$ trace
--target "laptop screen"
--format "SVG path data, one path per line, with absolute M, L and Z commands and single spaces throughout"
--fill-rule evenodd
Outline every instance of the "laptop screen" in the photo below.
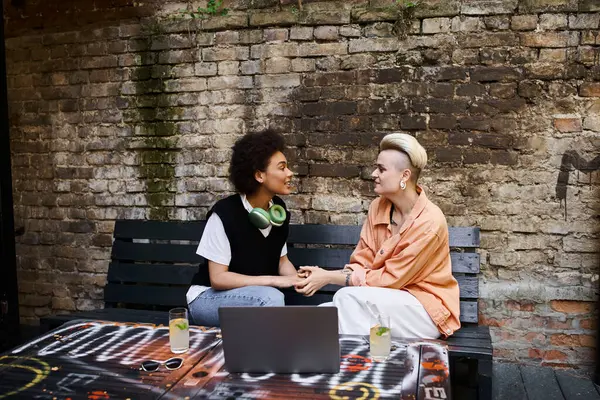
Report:
M 225 367 L 229 372 L 278 373 L 338 373 L 340 366 L 340 354 L 337 307 L 300 306 L 288 306 L 284 307 L 219 307 L 219 316 L 223 339 Z

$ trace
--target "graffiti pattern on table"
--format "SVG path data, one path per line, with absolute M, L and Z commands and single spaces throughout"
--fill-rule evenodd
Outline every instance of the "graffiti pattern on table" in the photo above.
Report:
M 345 337 L 341 339 L 341 356 L 340 374 L 229 374 L 223 369 L 224 361 L 219 332 L 191 326 L 190 349 L 184 358 L 193 367 L 170 371 L 160 369 L 152 373 L 141 372 L 137 369 L 145 359 L 163 360 L 170 357 L 168 342 L 168 327 L 161 326 L 92 322 L 70 325 L 43 336 L 14 350 L 3 363 L 12 365 L 15 369 L 26 364 L 24 360 L 39 360 L 48 366 L 43 368 L 38 364 L 27 383 L 19 389 L 11 389 L 32 394 L 31 398 L 66 398 L 82 391 L 89 398 L 119 397 L 119 393 L 137 393 L 152 397 L 162 396 L 166 399 L 187 397 L 218 398 L 232 396 L 236 398 L 273 398 L 289 396 L 299 399 L 389 398 L 412 399 L 417 398 L 444 399 L 448 392 L 447 349 L 427 342 L 394 341 L 389 359 L 385 362 L 375 362 L 370 358 L 368 340 L 360 336 Z M 202 362 L 197 364 L 192 361 L 202 358 Z
M 14 355 L 21 353 L 34 346 L 38 349 L 35 353 L 39 356 L 45 356 L 65 353 L 71 358 L 77 358 L 95 356 L 97 361 L 102 362 L 116 360 L 123 365 L 138 365 L 148 359 L 159 359 L 166 355 L 164 343 L 168 343 L 169 333 L 169 328 L 165 326 L 144 325 L 112 324 L 91 322 L 74 324 L 43 336 L 12 351 Z M 190 326 L 190 350 L 186 353 L 189 358 L 204 353 L 214 345 L 214 337 L 194 333 L 204 333 L 210 331 L 201 327 Z M 145 352 L 149 349 L 153 350 L 149 353 Z
M 13 350 L 10 356 L 5 356 L 0 360 L 0 364 L 6 363 L 7 368 L 2 371 L 5 380 L 8 373 L 12 373 L 14 379 L 27 382 L 9 393 L 0 392 L 0 399 L 12 393 L 29 392 L 32 398 L 44 399 L 61 398 L 80 397 L 82 390 L 87 394 L 87 398 L 110 398 L 110 394 L 116 394 L 121 390 L 126 392 L 128 387 L 136 387 L 142 392 L 152 393 L 157 396 L 164 394 L 164 388 L 155 386 L 157 379 L 166 379 L 179 371 L 172 372 L 162 369 L 152 374 L 139 373 L 141 362 L 150 359 L 164 360 L 172 356 L 169 352 L 169 336 L 168 327 L 151 325 L 92 322 L 71 324 L 40 337 Z M 218 330 L 212 328 L 190 327 L 190 349 L 183 358 L 187 360 L 198 358 L 204 354 L 219 341 Z M 24 375 L 23 368 L 31 374 L 30 380 Z M 13 371 L 19 369 L 19 378 Z M 118 390 L 107 391 L 104 387 Z M 172 384 L 166 381 L 165 388 Z M 36 361 L 40 365 L 30 365 Z
M 0 399 L 15 395 L 28 389 L 36 385 L 47 377 L 51 370 L 50 365 L 45 361 L 32 357 L 0 356 L 0 367 L 1 367 L 11 370 L 17 370 L 21 372 L 25 372 L 23 382 L 20 387 L 18 387 L 4 393 L 0 393 Z
M 449 392 L 449 366 L 447 362 L 448 358 L 448 353 L 446 348 L 442 346 L 432 346 L 431 344 L 423 343 L 420 348 L 421 353 L 420 362 L 419 394 L 418 398 L 426 400 L 446 399 Z
M 193 383 L 203 387 L 196 393 L 203 398 L 222 398 L 251 399 L 289 397 L 311 399 L 350 399 L 359 398 L 370 399 L 387 398 L 416 399 L 416 390 L 419 377 L 419 368 L 420 344 L 413 345 L 395 341 L 389 359 L 385 362 L 375 362 L 370 359 L 368 341 L 358 336 L 341 339 L 342 354 L 340 374 L 292 374 L 288 375 L 268 374 L 230 374 L 221 372 L 220 376 L 206 376 L 207 372 L 203 372 L 203 377 L 207 382 L 206 386 L 197 381 Z M 221 359 L 223 353 L 221 349 L 216 349 L 206 358 Z M 432 375 L 423 373 L 423 377 Z

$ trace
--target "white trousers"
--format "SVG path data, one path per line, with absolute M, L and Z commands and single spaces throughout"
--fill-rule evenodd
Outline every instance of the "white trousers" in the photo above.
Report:
M 334 306 L 338 308 L 339 328 L 339 334 L 351 334 L 368 335 L 370 329 L 371 313 L 367 307 L 366 302 L 374 303 L 380 312 L 390 317 L 391 332 L 393 337 L 435 339 L 439 338 L 440 334 L 438 329 L 420 302 L 408 292 L 403 290 L 371 287 L 344 287 L 336 292 L 332 302 L 322 304 L 319 306 Z

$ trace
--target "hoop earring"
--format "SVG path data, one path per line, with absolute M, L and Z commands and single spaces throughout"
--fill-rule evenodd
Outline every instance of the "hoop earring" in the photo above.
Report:
M 400 188 L 403 190 L 407 189 L 406 188 L 406 183 L 403 181 L 401 181 L 400 184 Z

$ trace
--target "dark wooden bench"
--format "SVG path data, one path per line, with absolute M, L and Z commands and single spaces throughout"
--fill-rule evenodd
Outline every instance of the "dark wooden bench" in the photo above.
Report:
M 173 221 L 167 222 L 128 220 L 115 223 L 113 248 L 104 293 L 105 309 L 49 316 L 41 318 L 42 331 L 48 330 L 74 319 L 99 319 L 124 322 L 130 321 L 163 324 L 167 322 L 167 310 L 173 307 L 186 305 L 185 296 L 189 283 L 203 261 L 195 252 L 204 228 L 205 221 L 189 222 Z M 460 285 L 462 328 L 448 339 L 452 370 L 464 370 L 469 378 L 464 387 L 477 388 L 479 399 L 491 399 L 492 357 L 492 345 L 488 326 L 478 326 L 478 275 L 480 271 L 480 258 L 476 250 L 480 242 L 479 228 L 451 227 L 449 231 L 453 273 Z M 312 225 L 291 225 L 288 241 L 288 256 L 295 265 L 317 265 L 330 269 L 340 268 L 347 262 L 360 235 L 360 226 Z M 293 305 L 319 304 L 331 300 L 339 286 L 329 284 L 312 297 L 304 297 L 291 290 L 285 290 L 286 304 Z

